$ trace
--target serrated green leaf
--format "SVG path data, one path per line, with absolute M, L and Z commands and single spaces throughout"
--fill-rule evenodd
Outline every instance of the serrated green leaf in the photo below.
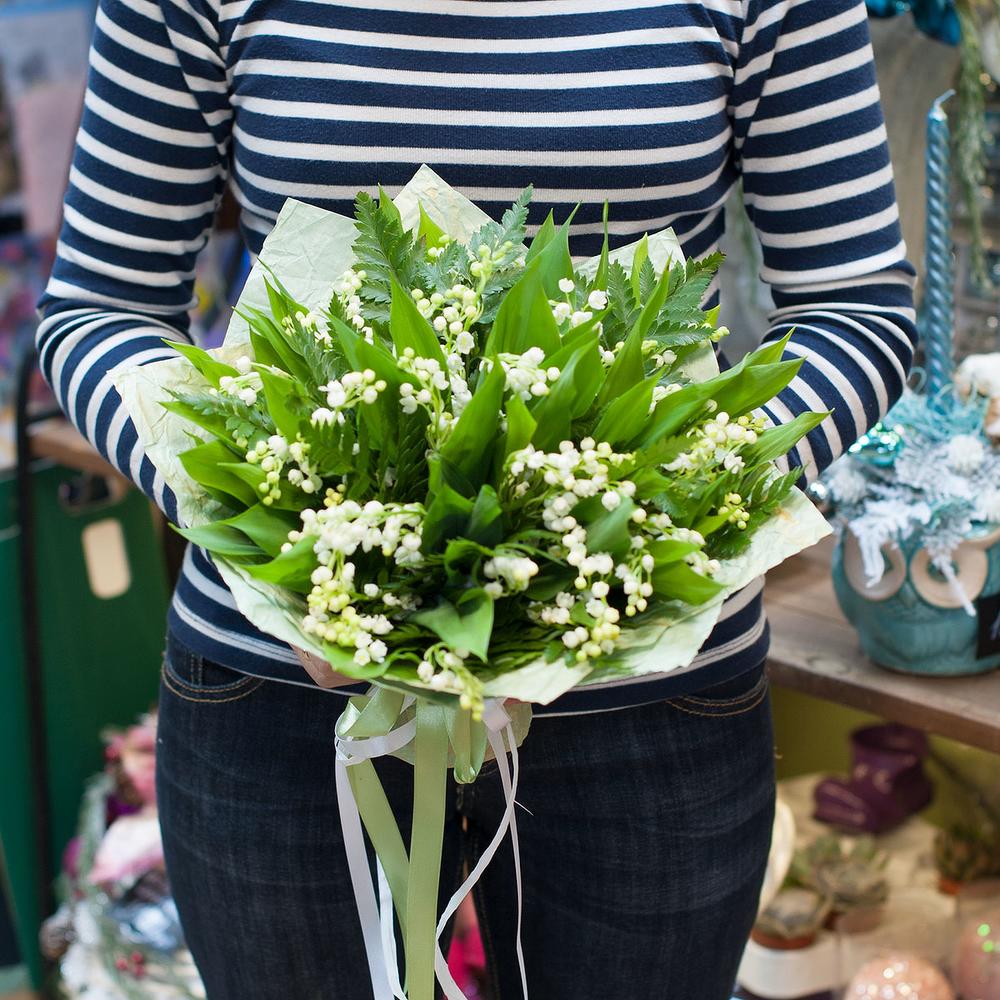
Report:
M 633 295 L 633 299 L 637 302 L 642 302 L 642 297 L 640 288 L 641 270 L 645 262 L 648 258 L 648 235 L 644 233 L 637 245 L 633 258 L 631 271 L 629 274 L 629 281 Z

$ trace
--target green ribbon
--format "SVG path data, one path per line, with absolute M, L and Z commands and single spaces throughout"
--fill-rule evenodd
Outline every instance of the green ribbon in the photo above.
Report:
M 365 695 L 352 697 L 335 727 L 349 757 L 352 740 L 384 741 L 372 757 L 393 753 L 414 765 L 413 811 L 410 844 L 407 850 L 372 759 L 356 759 L 365 756 L 363 750 L 348 762 L 347 776 L 357 809 L 388 882 L 404 943 L 407 995 L 410 1000 L 434 1000 L 437 911 L 445 821 L 448 769 L 453 766 L 458 783 L 474 782 L 484 762 L 489 740 L 486 726 L 457 705 L 417 698 L 414 706 L 403 692 L 378 686 Z M 520 743 L 531 717 L 528 706 L 512 706 Z M 407 739 L 411 727 L 414 731 L 412 742 Z
M 415 745 L 413 817 L 410 848 L 410 873 L 406 897 L 406 932 L 407 982 L 410 1000 L 434 1000 L 435 985 L 436 919 L 445 816 L 449 742 L 446 710 L 441 705 L 419 700 L 416 707 L 417 728 Z

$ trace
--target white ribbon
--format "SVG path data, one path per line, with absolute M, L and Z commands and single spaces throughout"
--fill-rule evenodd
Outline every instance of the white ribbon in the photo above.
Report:
M 416 737 L 416 722 L 415 718 L 383 736 L 357 739 L 336 736 L 337 761 L 336 770 L 338 802 L 346 854 L 364 941 L 375 1000 L 407 1000 L 399 979 L 393 904 L 387 879 L 380 863 L 376 862 L 377 893 L 370 871 L 361 818 L 347 772 L 348 766 L 398 752 Z M 505 799 L 505 810 L 495 835 L 469 875 L 445 907 L 436 929 L 435 974 L 447 1000 L 469 1000 L 452 977 L 439 943 L 449 921 L 484 873 L 509 829 L 513 848 L 517 902 L 516 947 L 524 1000 L 529 1000 L 521 937 L 522 881 L 515 811 L 515 801 L 519 772 L 518 750 L 510 718 L 499 700 L 491 699 L 485 704 L 484 715 L 489 743 L 497 762 Z M 413 699 L 408 697 L 403 707 L 407 708 Z

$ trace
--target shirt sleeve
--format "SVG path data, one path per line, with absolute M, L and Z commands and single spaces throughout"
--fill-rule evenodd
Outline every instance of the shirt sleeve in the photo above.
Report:
M 832 410 L 832 414 L 803 440 L 789 458 L 810 482 L 887 412 L 900 395 L 917 345 L 912 289 L 916 278 L 901 237 L 892 171 L 863 0 L 745 0 L 746 16 L 734 78 L 730 109 L 733 124 L 735 157 L 742 173 L 746 208 L 762 246 L 762 278 L 770 285 L 776 307 L 765 340 L 774 340 L 795 329 L 785 356 L 805 359 L 797 378 L 764 410 L 774 423 L 786 422 L 805 410 Z
M 39 306 L 40 322 L 37 335 L 40 366 L 68 417 L 110 462 L 137 484 L 175 521 L 176 501 L 138 444 L 136 431 L 111 382 L 110 371 L 124 364 L 146 364 L 172 356 L 162 339 L 188 339 L 196 256 L 205 243 L 226 183 L 230 120 L 225 67 L 219 53 L 217 12 L 198 0 L 101 0 L 97 13 L 84 108 L 72 164 L 55 264 Z

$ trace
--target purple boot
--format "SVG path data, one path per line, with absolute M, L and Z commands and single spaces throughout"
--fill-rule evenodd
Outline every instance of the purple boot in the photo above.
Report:
M 928 805 L 932 797 L 932 785 L 923 770 L 922 763 L 928 752 L 928 742 L 925 732 L 904 725 L 892 723 L 861 728 L 852 733 L 853 767 L 849 779 L 827 778 L 819 783 L 814 792 L 816 807 L 814 815 L 817 820 L 851 832 L 877 834 L 889 831 Z

